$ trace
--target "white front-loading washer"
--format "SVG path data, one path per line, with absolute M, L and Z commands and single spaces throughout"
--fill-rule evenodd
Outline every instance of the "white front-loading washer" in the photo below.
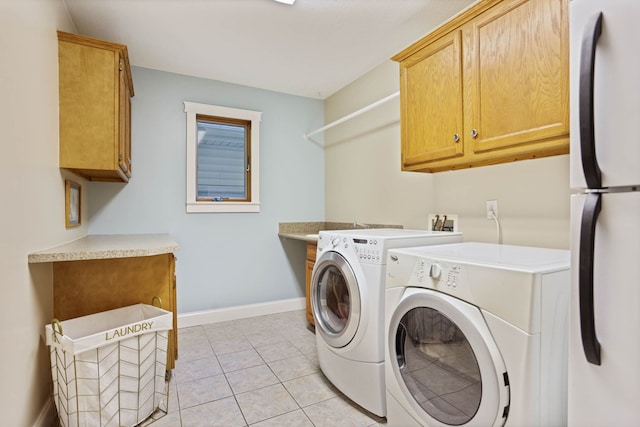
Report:
M 567 326 L 570 289 L 570 253 L 564 250 L 477 243 L 460 243 L 447 245 L 391 250 L 388 255 L 385 301 L 386 362 L 385 366 L 387 422 L 390 427 L 427 426 L 566 426 L 567 360 Z
M 372 413 L 384 417 L 386 413 L 384 375 L 384 283 L 387 249 L 462 242 L 462 234 L 458 232 L 441 232 L 418 230 L 382 228 L 352 230 L 320 231 L 316 259 L 311 281 L 311 301 L 315 319 L 317 348 L 320 368 L 327 378 L 350 399 Z

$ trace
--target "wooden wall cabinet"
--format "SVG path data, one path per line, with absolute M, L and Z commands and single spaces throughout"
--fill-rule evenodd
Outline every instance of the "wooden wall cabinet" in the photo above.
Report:
M 59 166 L 90 180 L 127 182 L 131 176 L 131 109 L 130 98 L 134 96 L 132 77 L 126 46 L 91 38 L 58 31 L 60 151 Z
M 568 0 L 488 0 L 479 2 L 392 58 L 400 63 L 402 150 L 402 170 L 432 172 L 492 164 L 569 153 L 569 125 Z
M 311 303 L 311 282 L 312 272 L 316 261 L 317 243 L 311 242 L 307 242 L 306 247 L 305 280 L 306 278 L 306 316 L 307 320 L 310 324 L 315 326 L 315 322 L 313 313 L 313 309 Z

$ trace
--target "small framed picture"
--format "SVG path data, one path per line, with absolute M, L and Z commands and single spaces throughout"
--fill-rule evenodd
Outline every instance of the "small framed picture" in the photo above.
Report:
M 66 178 L 65 183 L 65 222 L 67 228 L 76 227 L 81 224 L 81 185 Z

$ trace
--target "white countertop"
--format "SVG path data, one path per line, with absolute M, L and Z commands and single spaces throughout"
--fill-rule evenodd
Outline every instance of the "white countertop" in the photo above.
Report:
M 89 235 L 75 241 L 45 250 L 28 254 L 28 263 L 36 263 L 117 258 L 149 256 L 175 252 L 180 249 L 179 245 L 173 240 L 169 234 L 129 234 L 125 235 Z

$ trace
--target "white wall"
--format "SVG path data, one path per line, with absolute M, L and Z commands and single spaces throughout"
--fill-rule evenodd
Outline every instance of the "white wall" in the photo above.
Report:
M 303 139 L 303 133 L 323 125 L 323 101 L 209 80 L 142 68 L 132 67 L 135 97 L 132 101 L 132 178 L 128 184 L 90 182 L 89 234 L 120 233 L 169 233 L 182 248 L 177 254 L 177 290 L 178 312 L 183 313 L 293 298 L 304 297 L 305 246 L 303 242 L 279 239 L 277 235 L 279 222 L 304 221 L 322 221 L 324 214 L 323 149 L 317 145 Z M 260 133 L 260 190 L 261 208 L 259 213 L 186 213 L 186 117 L 183 104 L 184 100 L 263 112 Z
M 74 31 L 60 0 L 2 0 L 0 4 L 0 48 L 3 58 L 0 62 L 0 132 L 3 150 L 3 163 L 0 169 L 0 195 L 3 201 L 0 225 L 0 266 L 2 280 L 0 299 L 3 303 L 0 312 L 0 340 L 2 344 L 0 370 L 0 423 L 4 426 L 32 426 L 49 399 L 51 378 L 48 351 L 41 336 L 45 323 L 50 323 L 52 316 L 52 264 L 29 265 L 26 260 L 29 253 L 58 245 L 85 235 L 87 230 L 86 223 L 79 228 L 65 230 L 64 214 L 64 175 L 58 168 L 58 97 L 57 30 Z
M 497 242 L 496 222 L 486 219 L 486 200 L 498 199 L 498 211 L 502 243 L 568 249 L 569 245 L 569 217 L 570 213 L 569 168 L 568 156 L 564 155 L 456 171 L 434 174 L 434 190 L 436 211 L 443 213 L 455 213 L 459 215 L 460 227 L 466 241 Z
M 400 148 L 399 97 L 390 101 L 351 120 L 327 130 L 324 135 L 325 145 L 325 209 L 327 221 L 396 224 L 411 228 L 426 229 L 428 213 L 434 210 L 433 176 L 400 171 Z M 325 116 L 327 124 L 399 91 L 399 70 L 396 63 L 388 61 L 325 100 Z
M 325 202 L 327 220 L 357 220 L 361 222 L 399 223 L 408 228 L 426 228 L 428 213 L 458 214 L 460 228 L 466 241 L 497 242 L 496 222 L 486 219 L 485 200 L 497 199 L 502 238 L 502 243 L 569 249 L 569 205 L 568 156 L 559 156 L 463 170 L 430 174 L 400 171 L 400 144 L 399 99 L 357 117 L 326 132 L 325 176 L 326 186 Z M 398 90 L 399 84 L 399 68 L 396 62 L 387 61 L 326 100 L 325 115 L 328 123 L 361 108 Z

